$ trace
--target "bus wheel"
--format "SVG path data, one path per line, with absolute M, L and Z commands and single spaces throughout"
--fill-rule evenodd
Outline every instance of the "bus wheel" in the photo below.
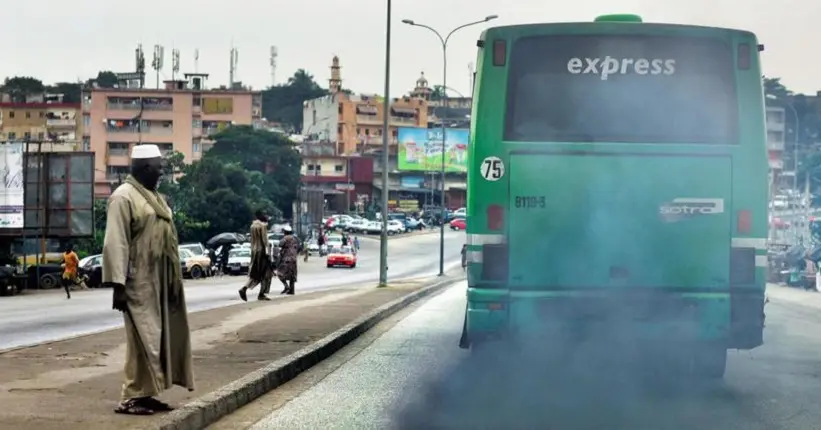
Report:
M 59 284 L 60 280 L 55 275 L 51 274 L 45 274 L 40 277 L 39 284 L 40 289 L 51 289 L 56 288 Z
M 693 370 L 696 375 L 708 379 L 722 379 L 726 371 L 727 353 L 726 348 L 722 347 L 705 347 L 702 349 L 697 349 L 693 355 Z

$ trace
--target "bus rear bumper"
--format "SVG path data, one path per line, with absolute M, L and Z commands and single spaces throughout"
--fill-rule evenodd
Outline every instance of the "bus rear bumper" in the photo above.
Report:
M 731 301 L 729 293 L 681 293 L 669 292 L 648 294 L 586 292 L 572 291 L 506 291 L 495 290 L 490 294 L 478 289 L 469 289 L 462 346 L 498 339 L 516 340 L 525 343 L 542 342 L 552 339 L 563 342 L 596 341 L 699 343 L 722 344 L 730 347 L 733 331 L 731 321 Z

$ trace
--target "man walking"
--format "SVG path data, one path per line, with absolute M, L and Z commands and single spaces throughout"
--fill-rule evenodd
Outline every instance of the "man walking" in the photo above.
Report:
M 72 298 L 70 292 L 72 286 L 77 284 L 78 269 L 79 263 L 79 258 L 73 249 L 73 245 L 69 244 L 66 249 L 63 255 L 64 267 L 62 278 L 62 282 L 68 299 Z
M 114 191 L 108 200 L 107 221 L 103 249 L 102 285 L 113 289 L 113 308 L 123 313 L 126 337 L 125 381 L 122 388 L 121 401 L 114 412 L 133 415 L 148 415 L 174 409 L 154 397 L 175 385 L 182 386 L 193 392 L 194 383 L 189 325 L 183 287 L 177 235 L 170 208 L 156 190 L 162 171 L 162 155 L 157 145 L 135 145 L 132 154 L 131 173 L 123 184 Z
M 299 243 L 298 239 L 294 237 L 290 226 L 284 226 L 283 231 L 284 236 L 281 240 L 279 246 L 280 250 L 279 263 L 277 270 L 278 277 L 284 286 L 284 290 L 280 293 L 291 295 L 295 294 L 295 283 L 297 279 L 297 264 L 299 249 Z
M 268 225 L 268 219 L 262 210 L 258 210 L 255 214 L 256 218 L 251 225 L 250 240 L 251 238 L 251 264 L 249 270 L 249 279 L 246 284 L 239 291 L 240 298 L 244 301 L 247 301 L 247 291 L 256 287 L 256 285 L 261 284 L 258 300 L 271 300 L 267 295 L 269 292 L 272 278 L 270 257 L 268 254 L 268 241 L 267 237 Z

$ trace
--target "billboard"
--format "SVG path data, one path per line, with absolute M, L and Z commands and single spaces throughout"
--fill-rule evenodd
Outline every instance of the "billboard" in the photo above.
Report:
M 440 171 L 442 164 L 442 141 L 443 133 L 442 129 L 432 129 L 403 127 L 398 129 L 398 170 L 403 171 Z M 468 129 L 447 129 L 446 133 L 445 156 L 445 170 L 448 172 L 467 173 L 467 159 Z
M 24 175 L 23 171 L 24 163 L 24 148 L 23 143 L 2 143 L 0 146 L 0 175 L 2 175 L 4 189 L 0 191 L 0 229 L 7 229 L 12 228 L 19 229 L 24 227 Z
M 233 98 L 229 97 L 202 97 L 202 112 L 205 114 L 231 114 L 233 111 Z
M 67 153 L 35 152 L 29 151 L 25 156 L 24 228 L 27 234 L 31 234 L 55 238 L 74 238 L 91 237 L 94 233 L 93 211 L 94 191 L 94 152 L 71 152 Z

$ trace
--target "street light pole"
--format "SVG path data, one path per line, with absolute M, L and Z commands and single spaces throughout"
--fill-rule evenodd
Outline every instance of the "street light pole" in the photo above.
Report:
M 405 19 L 403 23 L 413 26 L 421 27 L 431 31 L 436 35 L 441 43 L 443 55 L 443 82 L 442 86 L 443 94 L 443 106 L 448 107 L 447 84 L 447 45 L 450 38 L 455 32 L 466 27 L 487 22 L 494 19 L 498 18 L 498 15 L 490 15 L 481 20 L 468 23 L 457 27 L 452 30 L 444 37 L 436 30 L 429 26 L 422 24 L 415 23 L 414 21 Z M 441 124 L 442 132 L 441 167 L 440 174 L 441 180 L 440 189 L 441 195 L 440 195 L 442 219 L 442 223 L 440 226 L 440 243 L 439 276 L 444 276 L 444 243 L 445 221 L 444 217 L 445 203 L 445 191 L 446 157 L 445 153 L 446 145 L 446 124 L 443 119 Z
M 386 42 L 383 111 L 383 122 L 382 163 L 382 176 L 381 180 L 382 186 L 381 207 L 382 220 L 380 243 L 379 287 L 387 286 L 387 259 L 388 255 L 387 228 L 387 218 L 388 196 L 389 192 L 388 185 L 389 140 L 390 136 L 389 123 L 390 114 L 389 109 L 390 69 L 391 37 L 391 18 L 392 0 L 387 0 L 386 35 Z

